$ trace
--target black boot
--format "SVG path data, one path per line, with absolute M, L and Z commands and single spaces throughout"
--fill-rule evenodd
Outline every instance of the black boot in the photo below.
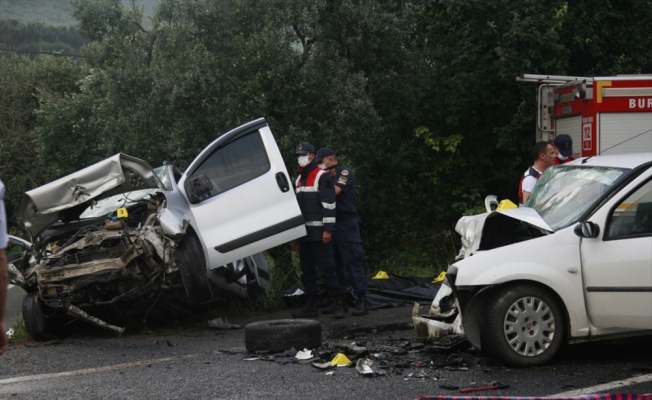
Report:
M 293 311 L 291 315 L 294 318 L 301 318 L 318 317 L 318 301 L 316 296 L 307 296 L 306 302 L 303 308 Z
M 368 314 L 369 310 L 368 309 L 368 305 L 366 297 L 367 296 L 363 294 L 358 296 L 356 303 L 355 308 L 352 312 L 353 317 L 354 316 L 360 316 Z
M 321 309 L 321 313 L 324 314 L 332 314 L 335 312 L 336 304 L 336 300 L 332 299 L 330 299 L 330 303 L 326 306 L 322 308 Z
M 333 310 L 334 318 L 339 319 L 345 318 L 347 312 L 347 308 L 344 296 L 339 296 L 334 300 L 333 305 Z

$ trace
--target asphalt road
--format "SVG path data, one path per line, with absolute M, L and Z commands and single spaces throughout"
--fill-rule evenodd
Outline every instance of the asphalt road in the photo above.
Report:
M 244 329 L 219 330 L 209 329 L 205 319 L 198 318 L 152 327 L 146 332 L 136 329 L 118 337 L 110 332 L 94 329 L 83 329 L 64 339 L 39 343 L 29 341 L 12 345 L 0 360 L 0 399 L 195 399 L 200 398 L 223 399 L 413 399 L 434 395 L 463 396 L 458 389 L 500 382 L 510 387 L 504 389 L 471 393 L 475 396 L 544 396 L 598 393 L 652 393 L 652 349 L 650 338 L 570 346 L 551 364 L 539 367 L 520 369 L 506 368 L 467 348 L 437 349 L 417 342 L 411 323 L 411 306 L 373 311 L 367 316 L 335 320 L 330 316 L 319 316 L 323 330 L 323 361 L 352 343 L 374 346 L 376 370 L 384 374 L 371 377 L 362 376 L 354 367 L 341 367 L 325 370 L 296 362 L 292 357 L 273 357 L 268 354 L 249 354 L 244 348 Z M 289 310 L 231 319 L 230 323 L 245 325 L 253 321 L 288 318 Z M 351 352 L 351 359 L 360 357 Z

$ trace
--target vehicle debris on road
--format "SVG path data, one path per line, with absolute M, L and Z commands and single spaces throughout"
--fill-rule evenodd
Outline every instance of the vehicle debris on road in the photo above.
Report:
M 460 388 L 459 391 L 461 393 L 471 393 L 475 392 L 486 391 L 506 389 L 510 387 L 510 385 L 501 383 L 499 382 L 492 382 L 491 384 L 483 386 L 473 386 L 464 388 Z
M 226 317 L 224 318 L 219 317 L 219 318 L 214 319 L 207 322 L 208 327 L 212 329 L 228 330 L 231 329 L 240 329 L 242 325 L 229 323 Z

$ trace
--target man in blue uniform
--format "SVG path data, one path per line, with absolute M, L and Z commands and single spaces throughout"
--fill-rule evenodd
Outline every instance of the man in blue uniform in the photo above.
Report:
M 296 318 L 314 317 L 318 315 L 319 294 L 318 283 L 318 269 L 327 288 L 329 296 L 335 301 L 333 311 L 335 318 L 345 318 L 344 302 L 345 290 L 340 284 L 336 274 L 336 267 L 332 244 L 332 233 L 335 229 L 336 215 L 336 201 L 333 183 L 328 173 L 319 167 L 315 157 L 315 148 L 308 142 L 302 142 L 297 147 L 295 153 L 298 157 L 299 169 L 295 187 L 298 202 L 306 225 L 307 235 L 300 239 L 299 245 L 300 265 L 302 273 L 302 281 L 306 295 L 306 302 L 303 308 L 293 312 L 292 316 Z
M 368 305 L 366 297 L 368 292 L 364 264 L 365 253 L 362 244 L 360 229 L 360 221 L 356 205 L 355 184 L 355 176 L 350 168 L 343 166 L 339 166 L 336 154 L 333 149 L 326 147 L 320 149 L 317 154 L 317 159 L 321 167 L 329 171 L 335 187 L 337 209 L 336 218 L 337 219 L 334 238 L 338 278 L 342 287 L 347 287 L 347 280 L 350 282 L 356 302 L 352 315 L 359 316 L 368 314 Z M 332 312 L 331 308 L 327 308 L 321 311 L 327 313 Z

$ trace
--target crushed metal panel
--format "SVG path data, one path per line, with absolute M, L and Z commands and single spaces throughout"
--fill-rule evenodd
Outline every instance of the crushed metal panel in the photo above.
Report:
M 451 324 L 440 320 L 427 318 L 420 315 L 419 312 L 419 304 L 415 303 L 413 308 L 412 317 L 413 324 L 415 331 L 416 340 L 420 342 L 432 342 L 444 336 L 454 334 L 464 334 L 462 324 L 461 315 L 458 314 L 454 321 Z
M 548 232 L 554 232 L 554 231 L 537 212 L 537 211 L 531 208 L 527 207 L 520 207 L 516 208 L 501 210 L 495 211 L 506 216 L 513 218 L 517 220 L 523 221 L 537 228 L 543 229 Z
M 89 200 L 126 192 L 151 188 L 164 188 L 147 161 L 119 153 L 111 157 L 69 175 L 25 193 L 21 211 L 26 230 L 33 238 L 50 225 L 60 219 L 60 212 L 83 204 Z
M 455 258 L 458 260 L 469 257 L 477 251 L 480 245 L 484 224 L 489 213 L 484 213 L 478 215 L 464 216 L 459 219 L 455 226 L 455 230 L 461 237 L 461 247 L 457 257 Z
M 448 320 L 450 318 L 454 317 L 458 311 L 453 291 L 448 280 L 446 278 L 442 283 L 435 297 L 434 298 L 430 308 L 430 316 L 437 317 Z
M 455 260 L 467 258 L 479 250 L 486 250 L 507 244 L 512 238 L 509 237 L 510 230 L 504 228 L 501 218 L 507 221 L 522 221 L 530 225 L 543 233 L 552 233 L 553 229 L 540 217 L 536 210 L 528 207 L 517 207 L 519 208 L 499 209 L 488 213 L 466 216 L 461 217 L 456 224 L 455 230 L 461 237 L 461 248 Z M 489 238 L 482 240 L 487 235 L 487 227 L 493 227 L 496 231 L 489 232 Z M 488 241 L 493 243 L 489 245 L 485 244 Z

